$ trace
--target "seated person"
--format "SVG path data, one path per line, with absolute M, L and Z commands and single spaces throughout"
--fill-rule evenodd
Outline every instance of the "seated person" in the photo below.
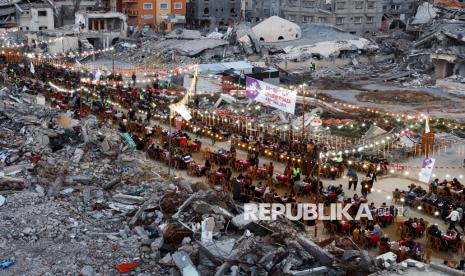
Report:
M 211 165 L 210 161 L 207 159 L 206 158 L 204 166 L 209 170 L 210 170 L 212 166 Z
M 182 161 L 186 164 L 187 164 L 193 161 L 193 160 L 192 156 L 188 155 L 184 155 L 186 156 L 182 157 Z
M 438 198 L 436 193 L 433 192 L 428 195 L 427 196 L 427 200 L 431 202 L 431 203 L 435 203 L 436 202 Z
M 417 224 L 415 228 L 417 234 L 419 235 L 423 235 L 423 231 L 424 233 L 426 228 L 425 220 L 424 222 L 423 218 L 420 218 L 417 222 Z
M 379 236 L 380 237 L 382 236 L 382 232 L 381 227 L 377 224 L 375 225 L 374 225 L 372 233 Z
M 439 229 L 437 224 L 432 224 L 434 225 L 429 226 L 427 230 L 427 233 L 433 236 L 434 237 L 442 238 L 440 237 L 442 237 L 442 233 L 440 229 Z
M 271 189 L 267 184 L 263 193 L 263 198 L 264 198 L 269 194 L 271 193 Z
M 226 168 L 225 171 L 225 178 L 226 180 L 230 180 L 231 176 L 232 176 L 232 172 L 231 168 Z
M 331 184 L 330 183 L 326 189 L 328 193 L 331 192 L 335 191 L 334 190 L 334 186 Z
M 367 231 L 373 231 L 374 229 L 374 225 L 373 221 L 369 220 L 368 220 L 365 228 L 366 228 Z
M 389 237 L 388 239 L 387 235 L 385 235 L 380 239 L 379 248 L 379 254 L 384 254 L 390 251 Z
M 343 187 L 344 186 L 340 185 L 335 189 L 335 192 L 338 196 L 343 194 Z
M 398 210 L 394 205 L 390 205 L 389 210 L 390 215 L 394 216 L 392 217 L 397 217 L 398 213 Z

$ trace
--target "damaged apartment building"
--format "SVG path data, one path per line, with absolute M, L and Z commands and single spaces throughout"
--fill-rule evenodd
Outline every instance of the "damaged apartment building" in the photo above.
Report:
M 350 33 L 359 35 L 376 32 L 380 28 L 383 13 L 382 8 L 382 2 L 375 0 L 278 0 L 254 0 L 254 13 L 253 18 L 263 19 L 269 16 L 276 15 L 280 16 L 299 25 L 309 23 L 322 23 L 331 24 Z
M 439 20 L 431 25 L 428 32 L 425 33 L 414 45 L 415 48 L 420 51 L 424 50 L 429 53 L 434 69 L 434 73 L 436 80 L 436 84 L 439 86 L 455 89 L 465 89 L 463 82 L 465 79 L 465 39 L 463 35 L 465 30 L 465 25 L 463 21 Z
M 188 25 L 195 27 L 208 27 L 213 28 L 225 26 L 229 24 L 239 20 L 241 16 L 241 0 L 192 0 L 188 3 L 187 20 Z
M 0 27 L 7 28 L 17 27 L 21 30 L 26 31 L 30 31 L 49 30 L 55 28 L 55 24 L 54 7 L 49 2 L 33 1 L 7 0 L 0 2 Z
M 76 14 L 76 20 L 75 24 L 78 26 L 82 36 L 86 38 L 94 47 L 101 48 L 109 47 L 116 42 L 119 37 L 126 37 L 128 28 L 127 21 L 127 16 L 121 13 L 115 12 L 80 12 Z
M 413 0 L 383 0 L 382 4 L 383 18 L 382 23 L 383 21 L 382 28 L 385 30 L 400 28 L 404 29 L 407 25 L 409 21 L 415 14 L 419 6 L 423 1 Z

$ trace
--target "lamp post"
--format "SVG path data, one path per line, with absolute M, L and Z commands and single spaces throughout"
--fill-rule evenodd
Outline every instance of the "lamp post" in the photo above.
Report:
M 303 106 L 302 125 L 302 142 L 304 141 L 305 129 L 305 122 L 306 102 L 306 98 L 304 88 L 306 85 L 305 83 L 300 85 L 301 90 L 303 99 Z
M 168 152 L 169 156 L 168 163 L 168 177 L 170 177 L 171 173 L 172 154 L 171 149 L 172 151 L 172 124 L 171 119 L 172 109 L 172 105 L 170 105 L 169 107 L 168 118 L 169 122 L 169 126 L 168 145 Z

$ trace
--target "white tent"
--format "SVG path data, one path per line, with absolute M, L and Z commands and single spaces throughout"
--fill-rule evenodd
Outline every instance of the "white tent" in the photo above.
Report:
M 366 139 L 372 139 L 378 137 L 387 133 L 385 130 L 375 125 L 372 125 L 367 131 L 364 135 L 363 138 Z
M 259 40 L 265 42 L 276 42 L 289 41 L 296 40 L 301 38 L 302 34 L 301 28 L 296 24 L 284 19 L 277 16 L 273 16 L 266 19 L 252 28 L 253 31 Z

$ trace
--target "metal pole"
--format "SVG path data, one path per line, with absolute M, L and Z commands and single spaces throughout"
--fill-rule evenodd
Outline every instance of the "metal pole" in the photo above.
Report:
M 303 104 L 303 108 L 302 125 L 302 142 L 304 141 L 305 129 L 305 112 L 306 110 L 305 111 L 306 105 L 304 104 L 306 104 L 305 100 L 306 96 L 305 98 L 305 93 L 302 87 Z
M 198 75 L 194 74 L 193 82 L 194 81 L 195 81 L 194 92 L 194 104 L 197 98 L 197 83 L 198 85 L 197 78 L 198 80 Z M 194 105 L 198 108 L 198 104 Z
M 116 52 L 112 51 L 112 72 L 114 80 L 116 80 L 115 75 L 115 53 Z
M 289 139 L 290 139 L 289 143 L 290 147 L 290 151 L 292 151 L 293 142 L 292 133 L 293 135 L 292 128 L 292 115 L 290 115 L 289 126 Z
M 168 176 L 170 176 L 171 172 L 171 166 L 172 158 L 171 147 L 172 143 L 171 142 L 172 136 L 171 115 L 171 110 L 170 108 L 168 117 L 169 121 L 169 134 L 168 143 L 169 157 L 168 172 Z
M 316 199 L 316 206 L 320 205 L 319 204 L 320 190 L 320 179 L 321 169 L 320 171 L 321 166 L 320 149 L 318 146 L 316 150 L 317 158 L 317 164 L 318 168 L 317 172 Z M 318 231 L 318 217 L 315 222 L 315 233 L 314 231 L 315 237 L 317 237 Z

